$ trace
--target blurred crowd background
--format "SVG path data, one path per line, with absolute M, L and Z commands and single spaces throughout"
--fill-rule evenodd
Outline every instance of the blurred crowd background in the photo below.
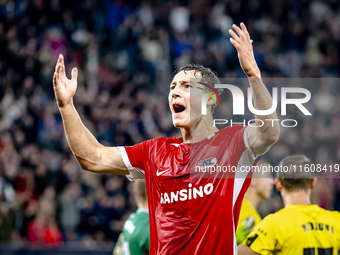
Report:
M 131 184 L 125 177 L 109 175 L 98 175 L 81 170 L 70 151 L 65 138 L 61 120 L 53 94 L 52 78 L 58 54 L 64 54 L 68 76 L 73 67 L 79 68 L 78 89 L 74 101 L 82 121 L 102 144 L 115 146 L 130 145 L 161 136 L 181 136 L 173 126 L 167 100 L 168 91 L 174 68 L 189 62 L 202 64 L 217 72 L 219 77 L 245 77 L 239 64 L 236 51 L 230 42 L 228 31 L 234 23 L 245 23 L 253 40 L 254 54 L 263 77 L 317 77 L 338 78 L 340 68 L 340 2 L 331 0 L 265 0 L 219 1 L 197 0 L 179 1 L 71 0 L 67 1 L 53 0 L 0 0 L 0 151 L 0 241 L 23 240 L 54 246 L 59 246 L 70 241 L 98 242 L 116 241 L 126 218 L 137 208 L 131 194 Z M 340 93 L 339 80 L 335 79 L 331 85 L 320 88 L 314 100 L 314 116 L 307 121 L 301 120 L 301 125 L 292 131 L 282 133 L 279 143 L 273 147 L 266 159 L 274 165 L 285 156 L 294 153 L 306 153 L 315 163 L 340 163 L 340 120 L 339 111 Z M 340 181 L 333 178 L 319 180 L 315 199 L 323 208 L 340 210 Z M 277 193 L 269 201 L 259 208 L 262 216 L 282 208 L 282 203 Z M 300 120 L 301 116 L 297 113 L 294 117 Z

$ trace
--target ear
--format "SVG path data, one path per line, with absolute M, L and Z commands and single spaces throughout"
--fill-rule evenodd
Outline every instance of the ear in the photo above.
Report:
M 282 188 L 282 184 L 278 178 L 275 178 L 275 184 L 278 191 L 281 191 L 283 187 Z
M 208 94 L 207 95 L 207 106 L 211 106 L 214 105 L 217 99 L 216 95 L 214 94 L 216 93 L 211 92 L 211 96 L 212 94 L 213 98 Z M 214 100 L 215 98 L 215 102 Z
M 317 178 L 314 177 L 312 180 L 310 188 L 313 189 L 314 189 L 315 186 L 317 182 Z

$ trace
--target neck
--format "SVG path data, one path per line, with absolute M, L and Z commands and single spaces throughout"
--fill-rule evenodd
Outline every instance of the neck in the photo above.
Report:
M 136 205 L 140 208 L 148 210 L 148 206 L 146 202 L 146 204 L 139 203 Z
M 258 205 L 261 200 L 261 199 L 256 191 L 257 190 L 255 190 L 251 188 L 249 188 L 244 197 L 244 199 L 248 200 L 252 206 L 256 209 Z
M 213 126 L 212 117 L 211 115 L 204 115 L 200 121 L 199 121 L 195 124 L 190 124 L 190 127 L 181 128 L 181 131 L 183 139 L 183 143 L 188 143 L 193 142 L 191 143 L 199 142 L 203 140 L 210 135 L 218 131 L 218 129 L 217 128 Z
M 288 191 L 283 189 L 281 192 L 281 193 L 285 207 L 286 207 L 292 204 L 299 205 L 307 205 L 311 204 L 310 199 L 310 189 L 309 191 L 305 191 L 301 190 L 301 191 L 288 192 Z

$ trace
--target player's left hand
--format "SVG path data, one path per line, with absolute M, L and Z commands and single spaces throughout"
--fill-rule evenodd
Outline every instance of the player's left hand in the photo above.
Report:
M 260 78 L 260 71 L 256 63 L 253 52 L 252 39 L 251 41 L 250 36 L 246 27 L 243 22 L 242 24 L 241 22 L 240 27 L 234 24 L 232 27 L 237 33 L 237 34 L 231 29 L 229 29 L 229 32 L 232 37 L 229 41 L 233 44 L 236 49 L 238 53 L 238 57 L 242 68 L 246 75 L 250 78 Z

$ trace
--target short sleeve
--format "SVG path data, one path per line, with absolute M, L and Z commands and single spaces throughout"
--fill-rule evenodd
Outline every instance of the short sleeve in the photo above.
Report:
M 271 222 L 271 216 L 267 216 L 266 218 L 257 225 L 253 231 L 251 231 L 247 238 L 243 241 L 243 245 L 244 244 L 251 248 L 254 252 L 262 255 L 269 254 L 273 254 L 273 252 L 279 247 L 275 247 L 277 246 L 277 234 L 275 230 L 275 226 L 276 225 Z
M 143 179 L 145 178 L 145 168 L 146 164 L 145 163 L 148 159 L 148 155 L 146 147 L 146 141 L 141 143 L 131 146 L 118 147 L 121 153 L 124 162 L 129 172 L 129 175 L 127 175 L 128 180 Z
M 244 127 L 239 125 L 234 125 L 236 126 L 229 127 L 229 130 L 227 134 L 229 142 L 233 147 L 234 153 L 236 157 L 237 158 L 243 154 L 246 154 L 249 159 L 247 163 L 248 164 L 250 163 L 252 166 L 253 162 L 258 158 L 250 148 L 248 141 L 247 135 L 250 128 L 249 126 Z
M 247 153 L 250 155 L 253 160 L 255 160 L 256 159 L 258 155 L 255 154 L 251 149 L 248 142 L 248 133 L 250 128 L 251 127 L 247 126 L 244 131 L 243 135 L 243 139 L 246 149 Z
M 252 151 L 248 142 L 248 132 L 250 132 L 251 126 L 247 126 L 245 129 L 244 134 L 244 142 L 248 152 L 252 154 L 253 159 L 257 159 L 261 157 L 269 151 L 270 147 L 268 147 L 266 151 L 260 154 L 256 154 Z M 252 128 L 255 129 L 255 127 Z

